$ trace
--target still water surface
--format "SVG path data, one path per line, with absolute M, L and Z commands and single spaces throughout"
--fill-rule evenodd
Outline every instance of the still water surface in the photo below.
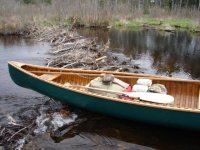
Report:
M 86 149 L 149 149 L 153 148 L 160 149 L 199 149 L 200 144 L 199 141 L 200 137 L 199 133 L 184 131 L 180 131 L 176 129 L 169 129 L 135 122 L 131 122 L 107 117 L 98 114 L 82 112 L 80 116 L 87 119 L 77 126 L 74 127 L 61 138 L 53 138 L 53 140 L 45 137 L 36 144 L 44 148 L 50 148 L 54 149 L 58 148 L 63 149 L 67 148 Z M 99 41 L 107 42 L 108 38 L 110 41 L 110 49 L 117 53 L 123 53 L 128 57 L 134 59 L 136 63 L 140 65 L 141 70 L 146 73 L 157 74 L 161 74 L 186 78 L 200 79 L 200 36 L 192 36 L 185 32 L 165 33 L 161 33 L 154 30 L 145 30 L 135 31 L 119 30 L 103 31 L 85 30 L 83 31 L 79 31 L 80 34 L 91 37 L 92 36 L 99 37 Z M 0 124 L 5 123 L 6 121 L 6 113 L 15 113 L 21 109 L 41 102 L 38 98 L 43 97 L 43 96 L 33 91 L 19 87 L 12 82 L 8 74 L 7 65 L 7 61 L 13 60 L 42 65 L 44 64 L 44 58 L 48 57 L 47 51 L 50 47 L 44 43 L 36 43 L 29 40 L 25 40 L 18 37 L 0 37 L 0 111 Z
M 44 58 L 47 57 L 47 51 L 49 47 L 47 44 L 43 43 L 38 43 L 28 40 L 23 39 L 16 36 L 11 36 L 7 37 L 5 36 L 1 36 L 0 39 L 0 123 L 4 123 L 8 120 L 6 120 L 6 115 L 15 113 L 21 109 L 36 104 L 40 103 L 42 102 L 37 99 L 44 96 L 35 92 L 31 90 L 20 87 L 15 84 L 14 83 L 11 79 L 9 75 L 7 62 L 10 61 L 16 61 L 28 63 L 44 65 Z
M 145 73 L 154 74 L 164 75 L 183 78 L 191 79 L 200 79 L 200 35 L 192 35 L 185 31 L 167 32 L 159 32 L 156 30 L 151 29 L 139 30 L 135 31 L 128 29 L 124 30 L 122 29 L 116 30 L 118 29 L 106 30 L 87 30 L 79 30 L 79 33 L 85 36 L 92 37 L 97 37 L 99 41 L 103 41 L 105 44 L 109 39 L 110 43 L 110 48 L 113 52 L 120 53 L 124 53 L 128 58 L 133 59 L 135 63 L 139 65 L 141 70 Z

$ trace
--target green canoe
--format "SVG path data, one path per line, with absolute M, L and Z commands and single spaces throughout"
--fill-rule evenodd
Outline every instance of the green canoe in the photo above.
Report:
M 20 86 L 31 89 L 55 99 L 67 104 L 71 105 L 92 111 L 105 114 L 111 116 L 127 119 L 141 121 L 146 123 L 157 124 L 172 127 L 192 129 L 200 130 L 200 81 L 194 80 L 186 80 L 174 78 L 141 74 L 100 71 L 83 70 L 69 69 L 64 69 L 45 67 L 27 64 L 12 61 L 8 63 L 10 75 L 13 81 Z M 116 97 L 108 96 L 104 94 L 99 94 L 91 91 L 84 87 L 93 79 L 97 77 L 101 76 L 102 72 L 104 74 L 112 74 L 119 79 L 123 81 L 132 85 L 136 83 L 137 79 L 142 78 L 147 78 L 152 79 L 153 83 L 157 83 L 165 85 L 167 89 L 169 94 L 173 96 L 175 100 L 174 103 L 166 104 L 162 104 L 154 103 L 138 100 L 127 100 Z M 69 83 L 73 86 L 65 86 L 65 83 Z

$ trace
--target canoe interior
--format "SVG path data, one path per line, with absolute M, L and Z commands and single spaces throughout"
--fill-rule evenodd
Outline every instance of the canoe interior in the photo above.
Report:
M 170 104 L 171 107 L 187 109 L 191 109 L 195 110 L 200 109 L 200 82 L 198 81 L 193 81 L 193 82 L 176 79 L 178 80 L 176 80 L 166 77 L 152 76 L 151 74 L 150 76 L 141 74 L 117 73 L 112 73 L 119 79 L 131 85 L 135 84 L 138 78 L 151 78 L 153 82 L 153 84 L 157 83 L 165 85 L 168 91 L 168 94 L 174 96 L 175 100 L 173 104 Z M 73 85 L 79 85 L 83 86 L 88 84 L 91 80 L 99 76 L 102 72 L 81 70 L 74 70 L 60 69 L 52 68 L 52 69 L 40 67 L 25 65 L 24 65 L 20 67 L 46 80 L 55 82 L 62 85 L 66 83 L 67 82 Z M 163 105 L 161 104 L 156 104 L 159 105 Z

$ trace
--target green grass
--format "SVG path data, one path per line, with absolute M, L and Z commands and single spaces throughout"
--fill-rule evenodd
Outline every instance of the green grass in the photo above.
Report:
M 177 20 L 173 19 L 168 19 L 163 23 L 167 23 L 171 26 L 176 28 L 187 29 L 192 32 L 195 32 L 199 30 L 199 25 L 197 24 L 193 21 L 189 19 L 181 19 Z
M 133 27 L 117 26 L 116 25 L 115 29 L 118 30 L 132 31 L 138 31 L 143 30 L 143 27 L 141 27 L 137 26 L 133 28 Z
M 193 21 L 189 19 L 158 19 L 146 17 L 140 17 L 142 18 L 137 18 L 133 20 L 125 21 L 117 21 L 112 24 L 116 27 L 130 27 L 134 28 L 138 27 L 147 26 L 152 27 L 163 30 L 174 30 L 178 28 L 187 30 L 191 32 L 199 32 L 200 30 L 200 25 L 199 25 Z

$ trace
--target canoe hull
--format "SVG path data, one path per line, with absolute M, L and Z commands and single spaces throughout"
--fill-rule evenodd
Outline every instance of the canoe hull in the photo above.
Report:
M 165 109 L 151 107 L 125 103 L 121 102 L 117 102 L 100 98 L 94 97 L 84 94 L 65 89 L 31 76 L 16 68 L 9 64 L 9 72 L 11 77 L 14 82 L 20 86 L 31 89 L 67 104 L 68 104 L 95 112 L 102 113 L 107 115 L 131 120 L 135 120 L 153 124 L 158 124 L 170 127 L 174 127 L 179 128 L 200 130 L 200 114 L 198 113 L 181 111 Z

